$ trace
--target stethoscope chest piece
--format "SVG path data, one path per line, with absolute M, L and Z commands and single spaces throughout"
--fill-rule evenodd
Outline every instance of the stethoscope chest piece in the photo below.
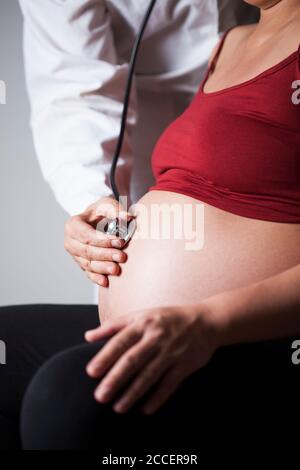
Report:
M 110 174 L 110 180 L 111 186 L 114 196 L 117 201 L 121 198 L 115 181 L 115 173 L 118 161 L 123 145 L 126 128 L 126 122 L 129 104 L 131 89 L 134 75 L 134 71 L 138 52 L 145 30 L 157 0 L 149 0 L 149 5 L 136 39 L 132 53 L 129 66 L 129 70 L 125 93 L 124 104 L 122 115 L 120 131 L 112 163 Z M 126 246 L 132 238 L 137 228 L 137 221 L 133 218 L 127 222 L 120 219 L 105 219 L 100 221 L 96 229 L 107 235 L 115 236 L 125 241 L 124 247 Z
M 115 236 L 125 241 L 124 248 L 132 238 L 136 230 L 137 224 L 135 219 L 131 219 L 129 222 L 123 221 L 119 221 L 119 219 L 103 219 L 99 225 L 98 223 L 97 229 L 106 234 L 106 235 Z

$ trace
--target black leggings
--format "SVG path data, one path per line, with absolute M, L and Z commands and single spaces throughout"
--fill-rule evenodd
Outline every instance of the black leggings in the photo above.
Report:
M 255 425 L 255 437 L 273 434 L 275 440 L 289 429 L 291 415 L 296 424 L 299 420 L 299 368 L 291 363 L 291 344 L 294 338 L 282 340 L 223 348 L 216 352 L 208 366 L 188 378 L 163 408 L 153 416 L 144 417 L 137 406 L 126 415 L 116 415 L 110 405 L 101 405 L 94 400 L 93 392 L 98 381 L 86 376 L 85 367 L 92 356 L 103 346 L 104 342 L 91 345 L 84 343 L 83 335 L 85 331 L 98 325 L 98 315 L 96 306 L 29 305 L 24 306 L 0 308 L 0 339 L 6 343 L 6 365 L 0 365 L 0 449 L 53 449 L 106 451 L 113 448 L 118 450 L 131 448 L 136 450 L 165 449 L 185 450 L 200 447 L 210 440 L 224 439 L 228 432 L 228 426 L 236 431 L 235 439 L 243 437 L 243 431 Z

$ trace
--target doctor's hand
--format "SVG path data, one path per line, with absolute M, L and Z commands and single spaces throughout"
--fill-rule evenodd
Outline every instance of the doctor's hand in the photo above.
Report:
M 65 226 L 65 231 L 64 244 L 65 248 L 92 282 L 104 287 L 108 287 L 108 275 L 119 275 L 121 270 L 119 264 L 125 262 L 127 258 L 126 254 L 122 250 L 124 243 L 123 241 L 114 236 L 108 236 L 101 232 L 96 230 L 96 226 L 102 219 L 107 217 L 112 219 L 119 217 L 126 219 L 129 215 L 113 197 L 104 197 L 90 206 L 81 214 L 71 217 L 67 222 Z
M 208 363 L 217 347 L 217 332 L 210 311 L 205 305 L 196 306 L 159 308 L 128 314 L 107 322 L 102 326 L 87 332 L 85 337 L 88 342 L 94 342 L 111 337 L 96 356 L 87 364 L 87 374 L 93 378 L 101 378 L 101 382 L 95 391 L 95 399 L 102 403 L 114 402 L 114 410 L 119 413 L 124 413 L 128 411 L 142 398 L 141 410 L 146 414 L 152 414 L 162 406 L 176 390 L 186 377 L 204 366 Z

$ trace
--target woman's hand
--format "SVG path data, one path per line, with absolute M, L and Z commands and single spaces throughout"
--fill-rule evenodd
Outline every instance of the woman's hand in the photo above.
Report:
M 148 414 L 153 413 L 164 404 L 186 377 L 207 364 L 216 349 L 226 345 L 300 335 L 300 297 L 299 293 L 300 277 L 300 264 L 295 267 L 253 284 L 221 293 L 207 299 L 197 306 L 160 308 L 132 313 L 107 322 L 101 327 L 86 333 L 86 339 L 91 342 L 113 336 L 87 366 L 87 372 L 92 377 L 103 378 L 94 395 L 98 401 L 105 403 L 115 399 L 116 394 L 126 386 L 128 386 L 114 405 L 115 412 L 126 412 L 155 385 L 141 409 Z
M 112 337 L 101 350 L 90 362 L 87 367 L 87 373 L 94 378 L 102 378 L 101 382 L 95 391 L 95 397 L 97 401 L 104 403 L 114 400 L 119 391 L 127 386 L 114 405 L 114 411 L 121 413 L 126 412 L 153 387 L 149 396 L 141 409 L 146 414 L 152 414 L 162 406 L 176 390 L 186 377 L 206 365 L 211 358 L 216 348 L 216 333 L 209 311 L 203 306 L 189 306 L 187 307 L 177 307 L 159 308 L 128 314 L 106 323 L 102 326 L 86 333 L 86 341 L 93 342 Z
M 86 211 L 81 214 L 71 217 L 67 222 L 65 228 L 65 248 L 86 274 L 91 281 L 104 287 L 108 287 L 108 275 L 120 275 L 120 268 L 119 263 L 124 263 L 127 259 L 126 254 L 120 250 L 124 247 L 124 242 L 116 237 L 106 235 L 96 230 L 96 225 L 103 219 L 107 217 L 113 219 L 118 217 L 125 218 L 130 217 L 128 213 L 122 208 L 116 200 L 111 197 L 105 197 L 88 207 Z

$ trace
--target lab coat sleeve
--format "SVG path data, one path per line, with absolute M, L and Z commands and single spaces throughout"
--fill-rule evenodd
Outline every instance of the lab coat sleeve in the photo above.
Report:
M 24 18 L 24 50 L 26 78 L 31 106 L 31 123 L 35 148 L 44 178 L 50 185 L 58 202 L 70 214 L 79 213 L 96 200 L 112 193 L 108 181 L 110 166 L 120 128 L 120 120 L 123 107 L 123 99 L 129 64 L 118 63 L 109 16 L 104 1 L 84 0 L 19 0 Z M 127 131 L 118 166 L 117 181 L 122 195 L 129 192 L 131 170 L 133 157 L 130 142 L 130 135 L 136 123 L 136 92 L 134 84 L 128 116 Z

